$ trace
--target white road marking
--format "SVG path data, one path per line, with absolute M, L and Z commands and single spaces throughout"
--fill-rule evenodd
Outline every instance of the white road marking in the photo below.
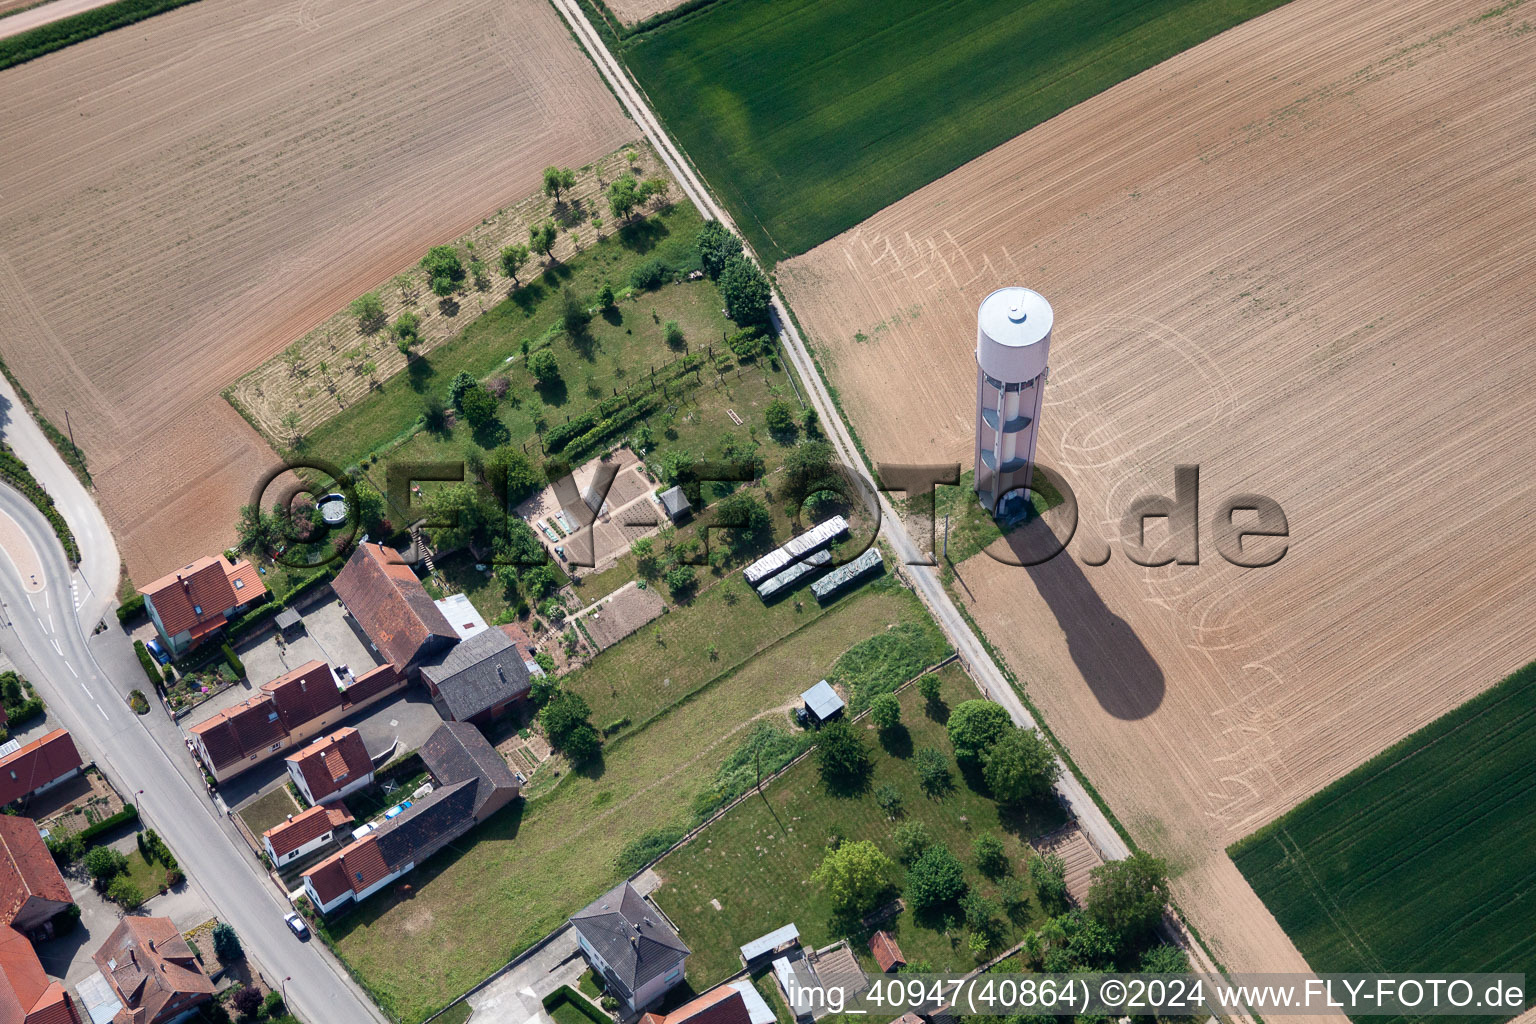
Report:
M 35 612 L 35 605 L 32 600 L 29 594 L 24 594 L 28 602 L 30 608 Z
M 42 629 L 46 632 L 47 630 L 46 624 L 45 624 L 40 616 L 34 616 L 36 617 L 40 627 Z
M 48 592 L 45 589 L 44 593 L 45 603 L 45 608 L 51 607 L 51 603 Z
M 72 675 L 78 678 L 78 674 L 73 668 L 71 664 L 67 660 L 64 662 L 67 668 L 68 668 Z
M 62 657 L 62 650 L 57 639 L 55 638 L 51 640 L 51 643 L 57 653 Z
M 49 628 L 51 632 L 57 629 L 54 623 L 53 617 L 50 611 L 49 620 Z
M 110 718 L 98 702 L 95 705 L 102 714 L 104 719 L 110 720 Z

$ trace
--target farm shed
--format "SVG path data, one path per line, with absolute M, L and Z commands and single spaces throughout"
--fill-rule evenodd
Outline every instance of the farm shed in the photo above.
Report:
M 822 724 L 840 715 L 845 708 L 845 704 L 827 680 L 822 680 L 801 695 L 805 712 L 811 722 Z
M 753 967 L 755 961 L 759 961 L 774 954 L 783 952 L 799 943 L 799 935 L 797 927 L 794 923 L 789 923 L 749 942 L 740 947 L 740 955 L 744 964 L 749 968 Z

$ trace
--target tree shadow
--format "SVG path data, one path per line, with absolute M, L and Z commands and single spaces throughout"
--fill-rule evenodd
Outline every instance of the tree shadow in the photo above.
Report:
M 573 276 L 573 270 L 563 263 L 555 260 L 544 268 L 540 275 L 540 281 L 547 287 L 552 289 L 557 287 L 563 282 Z
M 564 378 L 556 378 L 551 380 L 535 383 L 535 390 L 546 405 L 551 406 L 559 406 L 565 404 L 568 398 L 568 390 Z
M 910 758 L 913 753 L 913 744 L 910 732 L 904 724 L 899 723 L 889 728 L 879 730 L 878 738 L 882 747 L 889 756 L 904 760 Z
M 530 314 L 543 300 L 549 291 L 540 281 L 531 281 L 509 291 L 508 298 L 526 314 Z
M 424 393 L 435 371 L 428 356 L 417 356 L 407 361 L 407 379 L 410 387 L 417 393 Z
M 1146 718 L 1158 709 L 1166 692 L 1166 680 L 1160 665 L 1127 622 L 1108 608 L 1086 577 L 1076 559 L 1066 552 L 1048 557 L 1061 543 L 1044 518 L 1033 518 L 1001 539 L 1017 565 L 1022 562 L 1036 589 L 1051 610 L 1065 636 L 1074 663 L 1103 709 L 1118 719 L 1131 720 Z
M 457 299 L 453 295 L 440 297 L 438 304 L 439 310 L 444 316 L 451 317 L 456 317 L 461 307 Z
M 569 201 L 563 199 L 556 203 L 553 213 L 554 218 L 559 226 L 566 229 L 576 226 L 587 219 L 585 204 L 582 198 L 578 197 Z
M 600 313 L 603 319 L 612 326 L 620 326 L 623 321 L 623 315 L 617 304 L 603 307 Z
M 474 428 L 471 435 L 476 444 L 489 451 L 510 440 L 510 432 L 507 426 L 498 418 L 494 417 Z
M 641 218 L 632 221 L 619 228 L 616 234 L 623 246 L 631 251 L 642 254 L 652 250 L 665 238 L 669 236 L 670 230 L 659 218 Z
M 873 773 L 873 766 L 869 765 L 863 771 L 853 774 L 822 777 L 825 790 L 831 795 L 840 798 L 853 798 L 862 796 L 869 792 Z
M 929 719 L 941 725 L 946 725 L 950 716 L 950 709 L 942 698 L 929 701 L 925 701 L 924 713 Z
M 606 762 L 602 748 L 601 747 L 589 758 L 571 769 L 573 774 L 589 780 L 596 780 L 602 778 L 606 771 Z

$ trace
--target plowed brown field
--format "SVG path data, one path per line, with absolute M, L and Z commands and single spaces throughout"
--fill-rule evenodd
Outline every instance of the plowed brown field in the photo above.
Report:
M 978 556 L 960 567 L 958 588 L 1078 761 L 1139 841 L 1172 859 L 1178 899 L 1229 969 L 1298 969 L 1299 955 L 1223 853 L 1224 846 L 1535 656 L 1536 562 L 1530 555 L 1536 316 L 1536 141 L 1527 112 L 1536 107 L 1536 14 L 1515 3 L 1489 13 L 1489 0 L 1295 0 L 1105 93 L 958 170 L 778 271 L 873 459 L 970 459 L 976 303 L 995 286 L 1022 282 L 1043 291 L 1057 311 L 1040 455 L 1067 474 L 1083 505 L 1074 555 L 1025 571 Z M 1119 520 L 1137 494 L 1170 493 L 1175 463 L 1202 466 L 1202 565 L 1148 569 L 1131 564 L 1118 546 Z M 1291 550 L 1275 568 L 1238 570 L 1218 558 L 1207 525 L 1222 496 L 1256 491 L 1280 501 L 1291 521 Z M 1109 539 L 1117 548 L 1105 567 L 1084 564 Z
M 611 151 L 633 135 L 631 127 L 554 10 L 541 0 L 206 0 L 0 73 L 0 313 L 3 354 L 47 414 L 62 424 L 67 409 L 131 574 L 144 580 L 231 542 L 234 515 L 273 456 L 218 393 L 345 303 L 508 202 L 532 193 L 546 164 L 578 166 Z

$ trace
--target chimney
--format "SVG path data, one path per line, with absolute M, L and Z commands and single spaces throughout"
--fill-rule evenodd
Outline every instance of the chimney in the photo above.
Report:
M 290 812 L 287 816 L 287 821 L 291 822 L 293 819 L 294 815 Z

